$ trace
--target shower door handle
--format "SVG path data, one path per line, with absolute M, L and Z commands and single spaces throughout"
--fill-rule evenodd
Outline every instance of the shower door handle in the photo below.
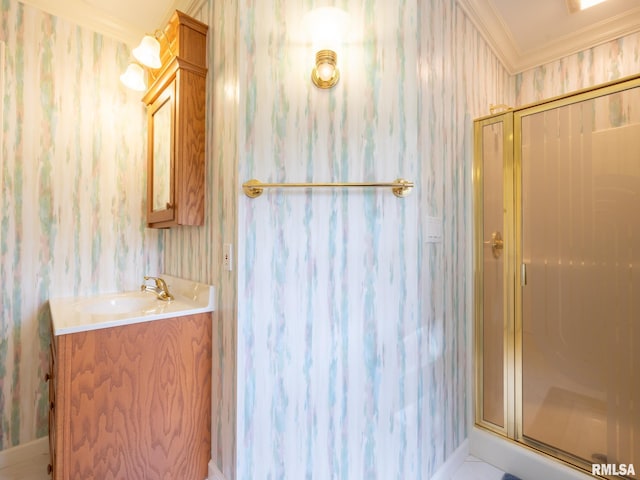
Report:
M 500 231 L 492 232 L 491 240 L 484 243 L 491 245 L 492 251 L 494 258 L 498 259 L 501 255 L 504 247 L 502 237 Z

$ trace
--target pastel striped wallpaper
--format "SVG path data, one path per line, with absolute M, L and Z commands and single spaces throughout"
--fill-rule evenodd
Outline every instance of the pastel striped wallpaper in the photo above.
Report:
M 145 272 L 159 272 L 162 252 L 161 234 L 145 228 L 145 112 L 137 94 L 128 93 L 119 83 L 119 75 L 128 62 L 129 52 L 125 46 L 13 0 L 2 0 L 2 14 L 0 18 L 0 41 L 5 43 L 4 95 L 1 100 L 0 225 L 0 450 L 47 435 L 48 396 L 44 376 L 48 369 L 49 320 L 48 298 L 136 288 Z
M 521 73 L 515 76 L 516 86 L 516 101 L 515 105 L 519 106 L 560 95 L 629 76 L 640 72 L 640 33 L 634 33 L 564 58 Z
M 308 81 L 314 53 L 299 43 L 300 18 L 315 5 L 296 2 L 241 2 L 239 60 L 241 109 L 239 167 L 240 179 L 258 178 L 267 181 L 381 181 L 402 177 L 416 181 L 416 190 L 402 201 L 385 191 L 331 190 L 307 192 L 270 192 L 257 200 L 239 197 L 238 368 L 237 479 L 259 478 L 429 478 L 467 436 L 467 348 L 470 302 L 471 119 L 482 112 L 480 105 L 472 105 L 471 77 L 481 58 L 485 57 L 483 75 L 473 79 L 486 97 L 477 99 L 482 106 L 509 95 L 511 81 L 452 0 L 434 2 L 372 1 L 344 1 L 340 6 L 350 13 L 356 37 L 340 52 L 341 84 L 331 91 L 318 91 Z M 441 218 L 444 238 L 439 244 L 426 244 L 426 216 Z

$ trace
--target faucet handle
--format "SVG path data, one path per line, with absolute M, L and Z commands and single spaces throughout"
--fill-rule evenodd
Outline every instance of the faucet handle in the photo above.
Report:
M 168 288 L 166 283 L 164 280 L 164 279 L 158 277 L 154 277 L 154 281 L 155 281 L 157 287 L 167 292 L 168 292 Z
M 159 298 L 163 300 L 173 300 L 173 295 L 169 292 L 168 287 L 164 279 L 158 277 L 148 276 L 144 276 L 145 282 L 151 280 L 155 281 L 156 288 L 154 289 Z M 140 290 L 144 291 L 150 288 L 144 282 Z
M 166 284 L 162 278 L 151 276 L 144 276 L 144 281 L 146 282 L 150 280 L 153 280 L 157 287 L 162 287 L 160 286 L 164 284 L 166 287 Z
M 158 277 L 152 277 L 146 276 L 144 277 L 145 281 L 152 280 L 156 283 L 156 287 L 163 289 L 162 290 L 168 291 L 167 284 L 162 278 Z

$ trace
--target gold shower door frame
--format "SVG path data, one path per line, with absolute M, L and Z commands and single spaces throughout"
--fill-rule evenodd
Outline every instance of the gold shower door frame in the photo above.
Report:
M 474 346 L 475 373 L 474 397 L 475 425 L 501 435 L 524 446 L 562 461 L 590 475 L 592 463 L 525 436 L 523 430 L 523 290 L 526 286 L 526 268 L 523 258 L 522 141 L 522 120 L 527 116 L 640 87 L 640 74 L 630 77 L 493 116 L 477 119 L 474 123 L 474 161 L 473 165 L 474 209 Z M 502 425 L 487 420 L 484 416 L 485 347 L 483 339 L 485 286 L 483 282 L 485 259 L 488 255 L 486 245 L 489 240 L 486 236 L 483 210 L 484 192 L 483 129 L 501 122 L 504 128 L 503 177 L 504 184 L 503 201 L 504 230 L 502 250 L 505 261 L 503 268 L 503 310 L 504 314 L 503 381 L 504 414 Z
M 483 205 L 485 200 L 484 181 L 487 168 L 482 161 L 484 148 L 483 133 L 486 127 L 501 128 L 501 139 L 495 147 L 502 148 L 500 165 L 492 165 L 501 168 L 503 189 L 502 196 L 503 215 L 497 215 L 493 222 L 486 221 L 488 229 L 485 233 L 485 216 L 483 208 L 476 208 L 474 219 L 474 282 L 475 300 L 474 309 L 475 315 L 474 328 L 477 333 L 474 339 L 476 353 L 475 384 L 481 386 L 491 382 L 493 388 L 502 387 L 503 417 L 498 421 L 490 418 L 491 414 L 485 414 L 484 389 L 476 387 L 475 417 L 480 425 L 494 432 L 513 438 L 515 434 L 515 378 L 514 325 L 512 312 L 514 307 L 513 282 L 514 249 L 513 174 L 513 112 L 509 112 L 476 121 L 474 126 L 475 152 L 473 171 L 474 195 L 474 205 Z M 501 263 L 496 267 L 501 270 L 501 279 L 496 286 L 503 292 L 502 307 L 502 380 L 494 381 L 484 370 L 495 370 L 495 366 L 486 365 L 484 353 L 485 349 L 484 326 L 485 322 L 484 301 L 485 294 L 489 294 L 485 289 L 484 277 L 486 270 L 485 263 Z M 502 254 L 499 259 L 493 256 L 493 249 L 489 249 L 492 240 L 489 231 L 501 232 L 502 241 Z M 503 217 L 501 222 L 495 222 L 499 217 Z M 499 327 L 494 334 L 501 332 Z

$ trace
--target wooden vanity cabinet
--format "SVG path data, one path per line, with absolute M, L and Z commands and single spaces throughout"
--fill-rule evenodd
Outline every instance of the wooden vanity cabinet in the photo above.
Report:
M 143 97 L 143 101 L 147 107 L 148 135 L 147 208 L 147 223 L 150 228 L 166 228 L 179 225 L 204 225 L 205 176 L 206 62 L 206 42 L 208 26 L 180 12 L 176 11 L 160 36 L 162 67 L 158 70 L 153 82 Z
M 50 384 L 50 423 L 51 469 L 54 480 L 169 479 L 200 480 L 207 477 L 210 456 L 211 392 L 211 313 L 203 313 L 180 317 L 62 335 L 52 337 Z

